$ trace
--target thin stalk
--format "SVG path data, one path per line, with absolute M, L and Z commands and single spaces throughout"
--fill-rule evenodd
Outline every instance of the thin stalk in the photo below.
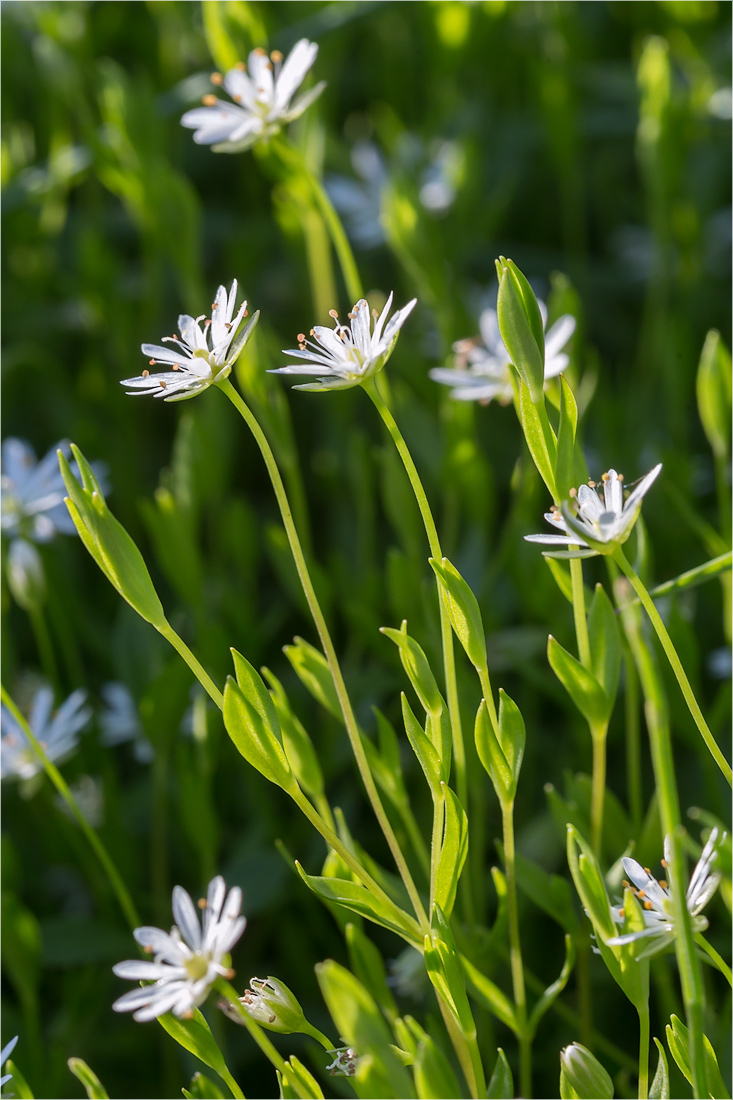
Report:
M 409 896 L 419 922 L 426 930 L 429 926 L 423 905 L 408 866 L 381 800 L 369 767 L 356 720 L 332 640 L 314 588 L 293 519 L 284 485 L 274 455 L 267 439 L 248 406 L 229 381 L 225 380 L 219 386 L 236 408 L 252 433 L 263 457 L 275 494 L 298 575 L 329 667 L 351 745 L 366 792 Z
M 167 908 L 168 898 L 168 787 L 169 764 L 168 754 L 158 749 L 153 760 L 152 769 L 152 801 L 151 816 L 152 820 L 150 854 L 153 899 L 156 914 L 162 921 Z
M 703 936 L 700 932 L 694 935 L 695 941 L 708 956 L 719 971 L 723 974 L 730 985 L 733 986 L 733 976 L 731 969 L 717 951 Z
M 640 616 L 637 610 L 624 603 L 627 587 L 620 579 L 615 587 L 626 633 L 636 663 L 645 700 L 645 710 L 663 833 L 669 842 L 671 856 L 669 871 L 672 912 L 676 935 L 674 941 L 689 1035 L 689 1057 L 692 1074 L 693 1092 L 696 1097 L 707 1097 L 703 1031 L 704 991 L 699 963 L 695 950 L 692 920 L 686 901 L 686 874 L 684 850 L 681 841 L 680 811 L 666 703 L 653 656 L 642 637 Z M 636 594 L 647 593 L 640 581 Z M 621 554 L 620 566 L 631 568 Z
M 729 784 L 733 786 L 733 774 L 730 766 L 716 742 L 703 716 L 673 643 L 656 608 L 643 583 L 619 547 L 613 554 L 613 558 L 632 585 L 656 632 L 674 673 L 691 714 L 709 751 Z
M 639 835 L 643 819 L 642 769 L 641 750 L 641 730 L 639 706 L 639 682 L 632 656 L 626 647 L 624 647 L 625 686 L 624 701 L 624 712 L 626 736 L 626 766 L 629 809 L 633 827 L 633 835 Z
M 648 1092 L 648 1077 L 650 1030 L 650 1019 L 648 1004 L 638 1008 L 640 1030 L 639 1051 L 638 1096 L 639 1100 L 647 1100 Z
M 579 658 L 583 666 L 587 669 L 591 669 L 591 655 L 585 606 L 585 597 L 582 568 L 582 560 L 577 559 L 570 559 L 570 567 L 572 590 L 574 620 Z
M 308 183 L 332 241 L 339 262 L 348 296 L 353 305 L 362 297 L 361 281 L 351 246 L 340 219 L 322 183 L 308 168 L 300 151 L 293 146 L 275 139 L 272 144 L 284 162 L 299 172 Z
M 590 969 L 589 963 L 591 955 L 588 937 L 582 935 L 576 945 L 577 955 L 577 976 L 578 1002 L 581 1042 L 589 1049 L 593 1049 L 592 999 L 591 994 Z M 527 979 L 530 985 L 530 978 L 528 974 Z
M 46 773 L 69 808 L 100 863 L 117 898 L 126 919 L 132 929 L 140 926 L 140 920 L 131 897 L 111 857 L 95 831 L 83 815 L 74 797 L 59 771 L 47 756 L 41 744 L 36 738 L 22 714 L 4 687 L 0 687 L 0 697 L 18 723 L 39 757 Z
M 436 878 L 442 842 L 444 824 L 445 802 L 445 796 L 441 792 L 441 795 L 433 794 L 433 819 L 430 858 L 430 896 L 429 911 L 432 912 L 435 896 Z
M 212 700 L 221 711 L 223 707 L 223 696 L 210 677 L 193 653 L 171 626 L 167 623 L 164 629 L 158 628 L 163 637 L 173 646 L 192 671 Z
M 514 807 L 513 802 L 502 803 L 503 845 L 504 849 L 510 946 L 510 960 L 520 1053 L 520 1095 L 526 1098 L 531 1097 L 531 1041 L 526 1033 L 527 1015 L 527 1004 L 519 927 L 515 862 L 514 823 Z
M 60 682 L 58 669 L 50 634 L 42 608 L 39 603 L 27 609 L 36 644 L 42 669 L 53 687 L 58 691 L 60 690 Z
M 472 1050 L 466 1038 L 457 1023 L 452 1013 L 443 999 L 436 991 L 436 998 L 447 1030 L 468 1086 L 471 1098 L 475 1100 L 486 1095 L 486 1087 L 481 1060 L 478 1058 L 478 1068 L 476 1064 L 476 1051 Z M 479 1081 L 483 1082 L 483 1088 L 479 1092 Z M 474 1049 L 476 1044 L 474 1039 Z
M 593 753 L 592 776 L 591 815 L 591 826 L 592 846 L 596 855 L 600 854 L 602 841 L 606 776 L 606 759 L 607 723 L 601 730 L 591 730 Z

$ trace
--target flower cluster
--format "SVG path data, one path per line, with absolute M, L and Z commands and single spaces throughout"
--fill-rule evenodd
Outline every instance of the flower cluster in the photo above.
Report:
M 284 60 L 281 51 L 273 51 L 270 55 L 262 48 L 255 49 L 249 55 L 247 67 L 242 63 L 225 74 L 214 74 L 212 80 L 215 86 L 223 86 L 233 101 L 220 100 L 214 94 L 204 97 L 203 106 L 187 111 L 180 120 L 183 126 L 194 130 L 194 142 L 213 146 L 216 152 L 239 152 L 278 133 L 282 126 L 298 118 L 325 88 L 325 82 L 321 82 L 293 102 L 293 96 L 315 61 L 318 51 L 318 45 L 302 38 Z
M 197 1006 L 205 1000 L 212 985 L 220 975 L 229 978 L 234 975 L 228 964 L 228 954 L 245 929 L 247 919 L 240 915 L 242 900 L 241 888 L 233 887 L 227 896 L 224 878 L 218 876 L 210 882 L 206 899 L 199 902 L 203 915 L 202 925 L 190 895 L 180 886 L 173 887 L 172 906 L 175 923 L 169 934 L 155 927 L 142 927 L 134 930 L 134 937 L 147 953 L 154 956 L 152 961 L 125 961 L 114 966 L 113 971 L 119 977 L 151 983 L 124 994 L 111 1006 L 118 1012 L 133 1011 L 133 1018 L 140 1023 L 170 1012 L 179 1017 L 190 1017 Z

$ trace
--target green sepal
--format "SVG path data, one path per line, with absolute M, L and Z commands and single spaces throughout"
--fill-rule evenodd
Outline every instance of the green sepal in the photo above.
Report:
M 444 557 L 439 561 L 433 558 L 428 559 L 436 575 L 447 606 L 452 627 L 472 664 L 477 668 L 485 667 L 487 659 L 486 642 L 481 613 L 476 596 L 468 584 L 448 559 Z
M 530 391 L 520 379 L 519 386 L 518 415 L 529 452 L 554 502 L 558 499 L 555 485 L 554 470 L 556 459 L 556 444 L 551 427 L 549 429 L 549 442 L 543 431 L 541 419 L 531 398 Z
M 200 1072 L 196 1072 L 193 1076 L 189 1089 L 182 1088 L 183 1095 L 189 1100 L 223 1100 L 224 1095 L 220 1089 L 208 1078 Z
M 71 443 L 71 448 L 82 475 L 82 484 L 76 479 L 63 453 L 58 451 L 59 465 L 68 494 L 66 504 L 83 544 L 112 585 L 140 616 L 162 632 L 168 627 L 164 612 L 141 553 L 129 534 L 109 510 L 93 470 L 77 447 Z
M 605 692 L 609 707 L 609 718 L 616 697 L 622 654 L 621 638 L 618 619 L 610 600 L 601 584 L 597 584 L 588 613 L 587 619 L 591 659 L 591 668 L 595 678 Z
M 401 661 L 411 683 L 425 711 L 436 719 L 440 717 L 443 707 L 443 701 L 435 679 L 424 652 L 417 642 L 407 634 L 407 623 L 404 619 L 399 630 L 383 627 L 379 631 L 392 640 L 399 648 Z
M 440 790 L 440 782 L 444 778 L 442 765 L 436 749 L 422 728 L 410 707 L 406 695 L 402 692 L 401 697 L 403 720 L 408 740 L 423 771 L 432 792 L 437 798 Z
M 573 393 L 565 377 L 561 374 L 560 379 L 561 392 L 560 403 L 560 417 L 558 429 L 554 476 L 556 491 L 560 499 L 568 499 L 571 490 L 575 485 L 575 438 L 578 414 L 577 407 Z
M 287 792 L 292 793 L 297 790 L 297 784 L 278 736 L 279 724 L 274 728 L 266 721 L 256 702 L 256 692 L 248 697 L 231 676 L 227 678 L 224 694 L 223 716 L 226 730 L 238 751 L 264 777 Z
M 544 401 L 544 375 L 545 363 L 544 328 L 542 318 L 536 298 L 526 278 L 511 260 L 500 257 L 496 267 L 499 277 L 499 288 L 497 300 L 497 319 L 502 340 L 522 381 L 529 389 L 533 402 L 537 404 Z
M 300 721 L 293 712 L 287 695 L 281 683 L 269 669 L 263 667 L 262 671 L 270 686 L 270 693 L 277 715 L 282 743 L 287 759 L 299 785 L 307 794 L 316 799 L 324 794 L 324 779 L 319 760 L 310 737 Z
M 654 1036 L 654 1042 L 657 1048 L 659 1055 L 658 1065 L 653 1079 L 649 1088 L 648 1096 L 648 1100 L 670 1100 L 670 1089 L 668 1064 L 665 1050 L 661 1042 Z
M 316 966 L 316 973 L 323 996 L 338 1032 L 346 1044 L 358 1052 L 361 1057 L 372 1055 L 371 1073 L 379 1076 L 380 1091 L 374 1091 L 369 1095 L 396 1096 L 410 1098 L 415 1096 L 412 1079 L 392 1045 L 392 1036 L 375 1001 L 357 978 L 333 960 L 328 960 Z M 361 1065 L 355 1078 L 361 1079 Z M 373 1079 L 371 1084 L 376 1085 L 377 1081 Z
M 514 1086 L 512 1072 L 503 1049 L 497 1048 L 497 1058 L 487 1089 L 487 1100 L 513 1100 L 514 1094 Z
M 464 809 L 455 793 L 444 783 L 441 784 L 445 798 L 445 814 L 444 835 L 437 866 L 435 881 L 435 901 L 449 919 L 455 903 L 457 887 L 465 862 L 468 850 L 468 819 Z
M 70 1071 L 82 1084 L 89 1100 L 108 1100 L 108 1094 L 106 1090 L 95 1073 L 89 1067 L 86 1062 L 79 1058 L 72 1057 L 67 1060 L 67 1064 Z
M 283 647 L 283 651 L 301 681 L 314 698 L 338 720 L 343 721 L 343 716 L 329 666 L 325 656 L 302 638 L 294 637 L 295 645 Z
M 420 943 L 420 932 L 417 923 L 407 914 L 400 911 L 396 905 L 392 908 L 388 908 L 370 894 L 360 883 L 340 878 L 308 875 L 297 860 L 295 866 L 300 876 L 312 892 L 325 901 L 341 906 L 371 921 L 396 933 L 412 944 Z
M 693 1085 L 692 1072 L 689 1057 L 689 1031 L 686 1026 L 674 1013 L 670 1018 L 670 1024 L 666 1026 L 666 1036 L 670 1052 L 676 1064 L 688 1082 Z M 708 1093 L 713 1100 L 729 1100 L 729 1095 L 722 1077 L 715 1052 L 707 1036 L 703 1035 L 704 1059 Z
M 604 689 L 592 673 L 565 649 L 551 634 L 548 639 L 548 661 L 555 674 L 565 688 L 575 705 L 588 722 L 592 732 L 604 730 L 607 724 L 612 707 Z

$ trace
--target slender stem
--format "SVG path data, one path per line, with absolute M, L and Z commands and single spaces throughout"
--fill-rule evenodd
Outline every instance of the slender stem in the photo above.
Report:
M 642 767 L 641 754 L 641 730 L 639 706 L 639 682 L 632 656 L 624 646 L 625 687 L 624 700 L 624 710 L 626 737 L 626 770 L 629 807 L 633 828 L 633 835 L 640 835 L 643 817 Z
M 322 183 L 308 168 L 300 151 L 292 145 L 276 139 L 272 144 L 285 163 L 299 172 L 309 185 L 329 233 L 340 265 L 348 297 L 352 303 L 356 303 L 362 296 L 361 281 L 351 246 L 340 219 Z
M 527 1012 L 527 1005 L 519 927 L 515 864 L 514 823 L 513 819 L 514 807 L 513 802 L 502 803 L 503 844 L 504 848 L 510 947 L 510 960 L 514 997 L 518 1027 L 517 1031 L 520 1049 L 520 1095 L 526 1098 L 531 1097 L 531 1041 L 526 1034 Z
M 436 997 L 445 1025 L 468 1085 L 470 1094 L 473 1100 L 485 1096 L 486 1092 L 485 1082 L 482 1092 L 479 1092 L 474 1053 L 446 1003 L 436 989 Z M 480 1075 L 483 1079 L 483 1068 L 479 1058 Z
M 251 431 L 263 457 L 275 494 L 298 575 L 327 660 L 351 745 L 366 792 L 409 896 L 420 924 L 425 928 L 430 927 L 423 905 L 398 841 L 382 803 L 369 767 L 359 731 L 333 643 L 314 588 L 293 519 L 284 485 L 274 455 L 267 439 L 248 406 L 229 381 L 225 380 L 218 386 L 231 401 Z
M 572 588 L 574 619 L 579 658 L 585 669 L 591 669 L 591 655 L 585 607 L 585 597 L 583 581 L 582 564 L 581 559 L 570 559 L 570 568 Z
M 638 1008 L 640 1029 L 639 1052 L 638 1096 L 639 1100 L 647 1100 L 648 1092 L 648 1077 L 650 1030 L 650 1018 L 648 1004 Z
M 71 811 L 92 849 L 99 860 L 129 924 L 131 928 L 139 927 L 141 923 L 132 899 L 112 859 L 95 831 L 85 818 L 68 786 L 59 771 L 47 756 L 41 744 L 34 735 L 27 722 L 4 687 L 0 687 L 0 697 L 18 723 L 39 757 L 48 776 Z
M 432 912 L 435 896 L 436 879 L 443 834 L 445 806 L 445 794 L 433 794 L 433 820 L 430 859 L 430 896 L 429 911 Z
M 163 637 L 173 646 L 192 671 L 212 700 L 221 711 L 223 707 L 223 696 L 210 677 L 193 653 L 168 623 L 163 629 L 158 628 Z
M 40 661 L 45 674 L 55 689 L 60 690 L 59 673 L 49 630 L 41 604 L 36 604 L 28 609 L 28 613 L 35 639 Z
M 596 855 L 600 854 L 602 841 L 606 776 L 606 759 L 607 725 L 600 730 L 592 731 L 593 760 L 592 775 L 591 822 L 592 847 Z
M 708 956 L 719 971 L 723 974 L 730 985 L 733 986 L 733 975 L 730 968 L 714 947 L 705 939 L 701 933 L 697 933 L 694 937 L 695 941 Z
M 577 956 L 577 976 L 578 1002 L 581 1042 L 589 1049 L 593 1048 L 592 1004 L 590 974 L 590 959 L 591 955 L 588 936 L 579 936 L 576 944 Z M 527 979 L 530 985 L 530 974 Z
M 670 731 L 663 691 L 652 653 L 643 640 L 639 610 L 626 603 L 627 585 L 619 579 L 615 589 L 626 633 L 638 671 L 645 700 L 645 710 L 662 827 L 670 852 L 669 878 L 672 913 L 676 933 L 674 941 L 689 1035 L 689 1056 L 695 1097 L 707 1097 L 703 1036 L 704 990 L 699 963 L 695 950 L 691 916 L 686 901 L 686 873 L 684 849 L 681 843 L 682 830 Z M 639 581 L 638 595 L 647 593 Z M 628 564 L 624 559 L 618 562 L 623 570 Z
M 677 680 L 690 712 L 710 752 L 729 784 L 733 786 L 733 776 L 731 768 L 716 742 L 703 716 L 673 643 L 655 606 L 644 585 L 624 555 L 623 550 L 619 547 L 614 553 L 613 558 L 630 582 L 646 612 L 657 634 Z

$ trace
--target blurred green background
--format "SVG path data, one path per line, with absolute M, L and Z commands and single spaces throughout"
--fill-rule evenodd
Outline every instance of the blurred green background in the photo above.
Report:
M 331 2 L 6 3 L 2 39 L 4 435 L 28 439 L 39 455 L 65 437 L 108 466 L 111 508 L 139 541 L 172 621 L 220 683 L 230 669 L 230 644 L 281 678 L 320 752 L 331 796 L 362 843 L 383 857 L 340 727 L 309 698 L 280 650 L 297 634 L 315 642 L 258 451 L 219 393 L 180 406 L 126 397 L 118 382 L 145 367 L 138 347 L 172 332 L 179 312 L 207 312 L 217 286 L 235 278 L 262 322 L 235 373 L 278 451 L 361 721 L 373 733 L 375 704 L 397 722 L 402 676 L 396 653 L 377 628 L 403 619 L 432 656 L 439 647 L 434 589 L 418 514 L 401 469 L 363 393 L 293 394 L 265 371 L 331 306 L 348 311 L 342 283 L 323 260 L 325 233 L 306 196 L 260 152 L 222 157 L 194 144 L 178 118 L 209 89 L 208 73 L 229 68 L 257 44 L 286 51 L 302 36 L 321 45 L 313 73 L 328 89 L 289 133 L 335 196 L 362 188 L 358 225 L 346 218 L 365 286 L 374 298 L 420 299 L 387 369 L 392 404 L 423 475 L 448 554 L 478 592 L 490 643 L 494 681 L 520 703 L 528 727 L 527 752 L 517 804 L 520 852 L 563 875 L 565 798 L 584 821 L 591 743 L 545 663 L 547 630 L 572 647 L 572 615 L 538 552 L 520 537 L 542 529 L 547 500 L 511 409 L 459 404 L 428 378 L 428 368 L 446 363 L 452 341 L 477 333 L 479 312 L 495 292 L 494 257 L 515 259 L 557 316 L 570 310 L 578 319 L 570 373 L 584 415 L 581 432 L 591 475 L 614 466 L 631 482 L 662 460 L 665 472 L 643 507 L 648 544 L 636 549 L 652 585 L 722 552 L 729 537 L 727 451 L 715 462 L 697 412 L 694 383 L 707 330 L 730 330 L 730 4 L 713 2 Z M 243 885 L 249 927 L 235 954 L 239 982 L 271 972 L 288 982 L 319 1026 L 328 1027 L 312 971 L 317 960 L 340 953 L 332 917 L 305 890 L 272 844 L 275 837 L 317 874 L 323 848 L 278 792 L 245 768 L 212 712 L 204 735 L 192 739 L 178 729 L 190 699 L 190 674 L 103 580 L 76 539 L 60 537 L 41 549 L 51 587 L 47 610 L 58 666 L 58 697 L 120 679 L 130 687 L 157 755 L 154 766 L 137 764 L 130 747 L 103 748 L 93 727 L 63 774 L 102 782 L 102 833 L 147 923 L 170 924 L 170 886 L 179 882 L 197 896 L 215 872 Z M 109 1009 L 121 989 L 109 967 L 133 951 L 130 935 L 78 831 L 43 784 L 34 791 L 6 787 L 3 822 L 4 1039 L 22 1033 L 15 1057 L 39 1097 L 80 1095 L 65 1059 L 84 1057 L 115 1096 L 176 1096 L 196 1068 L 155 1024 L 139 1025 Z M 716 677 L 708 657 L 729 641 L 718 580 L 666 603 L 665 616 L 716 735 L 727 729 L 731 679 Z M 687 712 L 672 706 L 682 804 L 725 815 L 727 801 Z M 619 801 L 608 814 L 607 865 L 634 835 L 656 866 L 662 842 L 653 814 L 642 837 L 628 815 L 623 708 L 618 705 L 609 740 L 609 784 Z M 4 683 L 21 698 L 39 659 L 27 620 L 3 586 Z M 562 931 L 524 898 L 521 925 L 528 965 L 547 985 L 562 966 Z M 244 1034 L 206 1010 L 247 1095 L 274 1095 L 276 1082 Z M 596 1015 L 608 1037 L 635 1056 L 636 1028 L 606 973 L 591 959 Z M 559 1048 L 578 1036 L 569 1020 L 551 1012 L 537 1038 L 536 1095 L 556 1094 Z M 653 1035 L 680 1002 L 668 958 L 654 965 Z M 715 1009 L 724 988 L 712 975 L 707 1032 L 724 1061 L 730 1018 Z M 490 862 L 500 816 L 487 780 L 485 825 Z M 404 1012 L 434 1012 L 424 985 L 401 999 Z M 506 961 L 488 943 L 485 962 L 500 984 L 508 982 Z M 621 1095 L 629 1095 L 629 1070 L 601 1052 Z M 485 1041 L 514 1055 L 512 1038 L 483 1020 Z M 464 666 L 467 729 L 479 700 Z M 426 808 L 414 761 L 407 766 L 419 811 Z M 278 1045 L 310 1060 L 309 1043 L 293 1038 Z M 642 784 L 646 803 L 654 789 L 646 749 Z M 393 938 L 374 934 L 388 959 L 401 950 Z M 597 559 L 585 569 L 588 584 L 606 577 Z M 486 864 L 486 918 L 497 908 Z M 710 906 L 713 943 L 721 901 Z M 574 1008 L 573 978 L 563 999 Z

